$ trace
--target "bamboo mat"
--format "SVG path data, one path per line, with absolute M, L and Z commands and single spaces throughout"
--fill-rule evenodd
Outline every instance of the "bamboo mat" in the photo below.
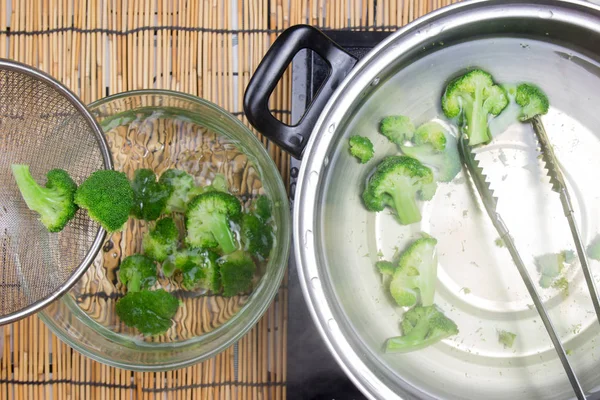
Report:
M 0 0 L 0 57 L 21 61 L 47 72 L 64 83 L 87 103 L 112 94 L 133 89 L 162 88 L 190 93 L 217 103 L 247 123 L 242 112 L 243 92 L 254 70 L 271 43 L 280 32 L 291 25 L 302 23 L 333 29 L 374 30 L 394 30 L 416 18 L 451 2 L 447 0 L 286 0 Z M 165 373 L 137 373 L 108 367 L 82 356 L 58 340 L 35 315 L 0 329 L 0 349 L 4 345 L 0 357 L 0 399 L 152 399 L 286 399 L 286 350 L 288 310 L 286 278 L 274 302 L 260 322 L 238 343 L 216 357 L 193 367 Z M 271 110 L 286 123 L 290 116 L 291 78 L 288 70 L 272 96 Z M 262 139 L 278 166 L 285 182 L 289 181 L 289 156 Z

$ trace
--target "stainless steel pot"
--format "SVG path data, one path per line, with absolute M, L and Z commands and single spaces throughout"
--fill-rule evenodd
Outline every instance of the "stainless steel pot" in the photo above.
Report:
M 463 68 L 478 66 L 490 71 L 499 82 L 531 81 L 548 92 L 552 108 L 543 119 L 574 196 L 583 238 L 589 243 L 600 231 L 600 188 L 595 177 L 600 164 L 600 8 L 580 1 L 469 1 L 431 13 L 393 34 L 358 63 L 315 29 L 305 26 L 294 27 L 280 35 L 258 68 L 247 89 L 244 107 L 252 124 L 296 157 L 303 157 L 294 212 L 295 253 L 305 297 L 321 335 L 343 369 L 368 397 L 377 399 L 440 398 L 467 399 L 563 399 L 573 397 L 571 387 L 507 250 L 494 245 L 495 233 L 462 172 L 452 183 L 440 185 L 433 201 L 422 204 L 423 222 L 403 228 L 386 212 L 368 213 L 360 201 L 365 179 L 380 159 L 398 150 L 377 132 L 378 121 L 387 114 L 408 114 L 417 124 L 442 116 L 439 100 L 446 81 Z M 498 206 L 512 232 L 533 276 L 540 276 L 533 262 L 537 255 L 574 248 L 557 196 L 550 190 L 529 126 L 498 117 L 492 125 L 495 141 L 478 151 L 500 199 Z M 402 309 L 393 306 L 373 265 L 381 256 L 390 259 L 422 230 L 437 238 L 440 263 L 435 302 L 459 325 L 460 335 L 423 350 L 401 355 L 383 353 L 385 338 L 398 335 Z M 564 274 L 571 284 L 568 297 L 552 287 L 541 292 L 585 391 L 596 399 L 600 384 L 600 329 L 577 261 Z M 332 68 L 330 77 L 298 126 L 284 126 L 269 113 L 267 103 L 271 92 L 298 49 L 309 48 L 327 60 Z M 370 137 L 375 145 L 376 157 L 366 165 L 359 164 L 348 153 L 347 138 L 355 132 Z M 504 329 L 517 333 L 515 346 L 508 350 L 498 343 L 497 331 Z M 600 278 L 600 263 L 591 265 L 596 279 Z

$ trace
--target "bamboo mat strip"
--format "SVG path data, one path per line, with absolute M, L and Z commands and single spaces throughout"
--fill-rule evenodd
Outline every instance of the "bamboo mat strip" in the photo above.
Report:
M 24 62 L 47 72 L 64 83 L 86 103 L 123 91 L 146 88 L 165 88 L 193 94 L 217 103 L 247 123 L 242 110 L 243 92 L 253 72 L 274 39 L 290 25 L 304 23 L 331 29 L 360 30 L 394 30 L 422 15 L 452 2 L 447 0 L 227 0 L 0 0 L 0 57 Z M 189 368 L 161 373 L 134 373 L 109 367 L 86 358 L 60 342 L 36 316 L 0 328 L 4 346 L 0 353 L 0 400 L 44 398 L 63 399 L 286 399 L 287 331 L 287 276 L 272 305 L 256 326 L 235 345 L 213 359 Z M 270 106 L 276 116 L 289 124 L 291 93 L 291 73 L 288 69 L 272 96 Z M 257 134 L 278 166 L 285 182 L 289 181 L 289 156 Z

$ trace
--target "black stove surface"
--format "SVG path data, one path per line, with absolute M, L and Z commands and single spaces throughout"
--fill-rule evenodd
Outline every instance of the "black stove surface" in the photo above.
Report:
M 289 264 L 288 305 L 288 359 L 287 373 L 288 387 L 287 391 L 289 400 L 359 400 L 366 399 L 347 377 L 328 350 L 316 328 L 304 300 L 298 277 L 294 257 L 292 253 Z M 314 95 L 328 75 L 328 67 L 325 61 L 311 52 L 303 50 L 294 59 L 292 67 L 292 122 L 296 123 L 304 113 L 304 111 Z M 390 33 L 382 32 L 323 31 L 332 39 L 356 57 L 360 59 Z M 300 161 L 292 159 L 290 195 L 293 203 Z

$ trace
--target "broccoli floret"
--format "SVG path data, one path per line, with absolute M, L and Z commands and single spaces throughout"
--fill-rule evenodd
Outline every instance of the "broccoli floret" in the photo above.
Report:
M 399 306 L 411 306 L 417 303 L 417 297 L 420 297 L 420 305 L 429 306 L 433 304 L 437 279 L 437 257 L 435 249 L 438 240 L 431 238 L 420 238 L 415 241 L 401 254 L 398 262 L 398 266 L 394 271 L 390 286 L 390 293 Z
M 144 235 L 142 242 L 144 253 L 149 257 L 159 262 L 163 262 L 167 257 L 177 249 L 178 244 L 179 232 L 175 223 L 172 218 L 169 217 L 158 220 L 153 228 Z
M 134 204 L 131 210 L 131 214 L 136 218 L 148 221 L 153 221 L 160 217 L 171 195 L 171 187 L 162 183 L 156 181 L 156 175 L 151 169 L 139 169 L 135 171 L 132 183 L 132 187 L 134 194 Z
M 351 155 L 357 158 L 359 162 L 363 164 L 368 162 L 372 158 L 374 154 L 374 149 L 373 144 L 368 138 L 358 135 L 352 135 L 349 140 L 349 146 Z
M 517 335 L 511 332 L 503 330 L 499 331 L 498 332 L 498 340 L 500 344 L 504 345 L 505 348 L 512 348 L 515 339 Z
M 382 211 L 386 205 L 394 209 L 401 224 L 406 225 L 420 221 L 421 215 L 416 200 L 417 195 L 423 200 L 431 200 L 437 187 L 432 171 L 417 160 L 407 156 L 389 156 L 380 163 L 370 178 L 362 196 L 367 209 L 371 211 Z
M 210 189 L 222 192 L 229 192 L 228 183 L 227 179 L 224 175 L 220 174 L 216 174 L 212 181 L 210 186 L 209 187 Z
M 123 285 L 126 285 L 128 292 L 135 292 L 152 287 L 156 282 L 157 272 L 155 262 L 150 258 L 140 254 L 135 254 L 125 258 L 121 263 L 119 269 L 119 279 Z
M 590 243 L 587 248 L 587 255 L 591 258 L 595 260 L 600 261 L 600 235 L 597 235 Z
M 266 221 L 270 219 L 272 215 L 272 211 L 271 202 L 268 197 L 264 195 L 257 196 L 255 203 L 255 213 L 258 217 L 264 221 Z
M 447 131 L 443 126 L 436 122 L 432 121 L 424 124 L 419 127 L 415 133 L 413 140 L 413 146 L 403 145 L 401 147 L 403 153 L 409 156 L 417 159 L 427 166 L 431 167 L 436 179 L 443 182 L 450 182 L 459 173 L 462 168 L 458 151 L 458 144 L 456 138 Z
M 253 214 L 243 214 L 241 222 L 241 236 L 244 249 L 250 253 L 264 259 L 268 258 L 273 245 L 273 232 L 271 226 L 262 220 L 257 216 Z
M 397 266 L 393 263 L 389 261 L 381 260 L 383 261 L 377 261 L 375 265 L 381 274 L 385 277 L 389 277 L 393 276 L 394 273 L 397 268 Z
M 448 337 L 458 334 L 458 329 L 455 323 L 444 315 L 434 304 L 430 306 L 416 306 L 406 312 L 401 325 L 403 332 L 403 336 L 389 338 L 386 343 L 385 348 L 386 352 L 397 352 L 404 353 L 424 348 L 434 344 Z
M 449 118 L 454 118 L 458 117 L 462 131 L 468 135 L 470 146 L 489 143 L 491 139 L 488 123 L 489 115 L 496 116 L 502 112 L 507 106 L 509 101 L 504 89 L 494 83 L 492 76 L 483 70 L 475 69 L 451 81 L 448 85 L 442 98 L 442 108 L 445 115 Z
M 380 124 L 380 132 L 392 142 L 401 145 L 406 141 L 412 139 L 414 134 L 415 128 L 413 124 L 408 117 L 400 115 L 396 116 L 390 116 L 383 118 Z
M 575 261 L 576 257 L 575 252 L 572 250 L 563 250 L 562 253 L 564 260 L 564 262 L 569 264 Z
M 92 173 L 78 188 L 75 195 L 75 202 L 78 206 L 87 210 L 89 216 L 100 224 L 103 228 L 109 232 L 114 232 L 122 230 L 129 217 L 130 211 L 133 206 L 133 191 L 129 181 L 124 173 L 111 170 L 100 170 Z
M 527 83 L 523 83 L 518 85 L 515 98 L 516 103 L 521 107 L 521 112 L 519 116 L 519 121 L 526 121 L 539 115 L 543 115 L 547 113 L 549 108 L 549 100 L 545 93 L 539 87 Z
M 116 303 L 115 310 L 120 319 L 128 326 L 137 328 L 142 334 L 147 336 L 163 334 L 172 326 L 172 319 L 176 313 L 179 306 L 179 301 L 171 294 L 162 289 L 154 291 L 145 290 L 137 292 L 130 292 Z
M 569 283 L 567 279 L 563 276 L 552 283 L 552 287 L 556 289 L 560 290 L 563 296 L 566 297 L 569 295 Z
M 12 172 L 22 196 L 29 209 L 38 213 L 40 222 L 51 232 L 60 232 L 74 216 L 78 208 L 74 202 L 74 196 L 77 189 L 77 185 L 65 170 L 59 169 L 53 169 L 48 172 L 46 176 L 46 183 L 45 188 L 39 185 L 32 176 L 28 165 L 16 164 L 11 165 Z
M 223 296 L 230 297 L 242 293 L 247 292 L 251 287 L 256 268 L 255 264 L 249 254 L 243 251 L 237 251 L 220 258 L 218 261 L 220 268 L 223 290 Z
M 237 218 L 241 213 L 241 205 L 238 199 L 234 196 L 227 193 L 215 191 L 211 191 L 202 194 L 196 197 L 188 204 L 188 208 L 186 214 L 186 221 L 187 233 L 186 242 L 190 247 L 209 248 L 220 247 L 223 253 L 227 254 L 236 250 L 236 244 L 230 228 L 230 221 Z
M 539 256 L 535 258 L 535 263 L 541 275 L 539 283 L 542 288 L 549 288 L 554 280 L 562 271 L 564 267 L 565 257 L 564 253 L 550 253 Z
M 165 208 L 165 212 L 169 213 L 174 212 L 185 212 L 187 204 L 191 199 L 191 195 L 197 195 L 202 193 L 191 193 L 195 186 L 194 178 L 186 172 L 178 169 L 169 169 L 162 173 L 159 179 L 159 182 L 169 188 L 170 195 L 167 200 Z
M 182 276 L 182 287 L 187 290 L 196 290 L 201 288 L 217 293 L 221 291 L 221 280 L 219 266 L 217 263 L 218 255 L 214 251 L 199 249 L 183 249 L 171 255 L 163 265 L 163 273 L 168 277 L 172 276 L 175 270 L 180 271 Z

